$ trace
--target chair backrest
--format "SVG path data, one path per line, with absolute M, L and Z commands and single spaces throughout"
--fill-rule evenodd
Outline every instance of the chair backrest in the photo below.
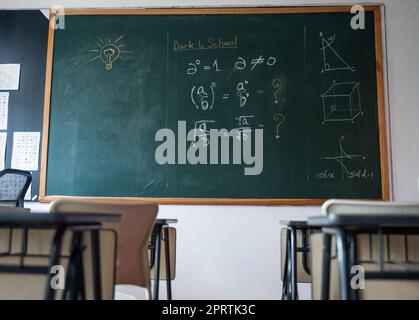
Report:
M 418 214 L 419 210 L 419 203 L 388 202 L 384 201 L 375 201 L 353 200 L 343 200 L 332 199 L 327 201 L 322 205 L 321 209 L 321 213 L 325 215 L 332 214 L 378 214 L 382 215 L 389 214 Z
M 0 202 L 14 202 L 17 207 L 24 207 L 24 198 L 27 191 L 30 185 L 32 180 L 32 176 L 30 172 L 21 170 L 13 169 L 7 169 L 0 171 Z
M 121 223 L 105 223 L 104 227 L 116 230 L 118 240 L 117 249 L 117 257 L 116 284 L 138 285 L 151 290 L 151 284 L 147 249 L 148 239 L 152 231 L 159 207 L 155 204 L 146 204 L 107 202 L 74 200 L 70 199 L 62 199 L 54 202 L 51 207 L 51 211 L 55 213 L 88 213 L 119 214 L 123 215 Z

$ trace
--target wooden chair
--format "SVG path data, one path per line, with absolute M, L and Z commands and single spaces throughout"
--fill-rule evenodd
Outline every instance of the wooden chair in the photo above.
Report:
M 158 210 L 157 204 L 144 204 L 124 203 L 74 200 L 69 199 L 57 200 L 52 204 L 51 211 L 57 213 L 63 214 L 68 213 L 81 213 L 122 214 L 122 222 L 115 224 L 106 224 L 105 228 L 115 230 L 118 238 L 116 265 L 116 279 L 114 284 L 119 285 L 133 285 L 140 286 L 146 289 L 149 297 L 151 294 L 151 283 L 147 249 L 148 239 L 151 233 Z M 101 247 L 106 248 L 107 244 L 103 243 L 101 238 Z M 113 250 L 105 250 L 105 254 Z
M 399 213 L 400 215 L 419 214 L 419 203 L 407 203 L 372 201 L 342 200 L 328 200 L 321 208 L 322 214 L 374 214 L 381 215 Z M 419 235 L 384 235 L 384 267 L 386 271 L 397 270 L 419 270 Z M 359 290 L 359 299 L 419 299 L 419 280 L 371 280 L 367 279 L 365 283 L 365 290 Z M 358 248 L 357 259 L 360 265 L 367 271 L 379 271 L 379 235 L 361 234 L 356 239 Z M 312 259 L 312 299 L 320 299 L 321 285 L 323 246 L 323 234 L 315 234 L 311 236 Z M 332 259 L 330 275 L 330 299 L 340 299 L 339 292 L 339 274 L 337 266 L 335 242 L 332 238 L 332 249 L 331 253 Z

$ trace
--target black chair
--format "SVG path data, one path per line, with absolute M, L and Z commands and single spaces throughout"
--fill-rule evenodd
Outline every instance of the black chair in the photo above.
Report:
M 0 202 L 4 202 L 15 203 L 15 206 L 23 208 L 24 206 L 24 198 L 27 191 L 32 181 L 32 176 L 30 172 L 16 169 L 7 169 L 0 171 Z

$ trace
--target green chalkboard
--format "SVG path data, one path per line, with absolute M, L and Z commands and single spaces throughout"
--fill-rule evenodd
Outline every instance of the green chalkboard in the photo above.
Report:
M 383 199 L 387 197 L 384 114 L 382 86 L 379 7 L 368 7 L 365 13 L 365 29 L 352 29 L 350 8 L 340 7 L 268 9 L 169 10 L 66 11 L 64 29 L 50 30 L 49 62 L 50 72 L 47 84 L 46 118 L 44 132 L 42 199 L 49 200 L 56 196 L 128 198 L 178 203 L 237 203 L 252 204 L 311 203 L 334 197 Z

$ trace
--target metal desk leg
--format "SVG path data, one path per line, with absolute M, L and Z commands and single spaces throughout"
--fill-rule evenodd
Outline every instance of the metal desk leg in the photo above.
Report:
M 348 257 L 349 261 L 348 262 L 350 267 L 354 266 L 357 262 L 358 253 L 357 252 L 357 240 L 356 235 L 351 235 L 347 237 L 350 242 L 350 252 Z M 352 287 L 350 291 L 351 293 L 351 299 L 354 300 L 359 300 L 359 290 L 353 288 Z M 350 270 L 347 271 L 350 272 Z
M 283 272 L 284 272 L 283 279 L 282 296 L 282 300 L 288 300 L 289 298 L 289 281 L 288 277 L 290 266 L 290 261 L 289 263 L 290 255 L 289 257 L 290 245 L 290 233 L 288 229 L 286 231 L 286 239 L 285 260 Z
M 150 251 L 149 258 L 149 267 L 151 270 L 154 266 L 155 258 L 155 250 L 156 236 L 155 234 L 156 230 L 156 226 L 153 227 L 155 228 L 153 228 L 149 242 L 149 247 Z
M 309 230 L 302 229 L 302 244 L 301 248 L 302 254 L 302 264 L 305 272 L 309 275 L 311 275 L 311 270 L 309 264 L 309 260 L 308 256 L 310 251 L 309 235 L 306 234 L 309 233 Z
M 347 237 L 345 231 L 341 229 L 336 229 L 336 234 L 337 252 L 339 268 L 340 288 L 340 298 L 343 300 L 349 300 L 350 296 L 349 291 L 349 272 L 348 255 L 348 251 L 347 244 L 348 246 Z
M 81 232 L 74 231 L 72 237 L 71 243 L 70 256 L 67 269 L 66 282 L 66 286 L 62 297 L 64 301 L 65 300 L 76 300 L 78 293 L 78 274 L 80 266 L 79 263 L 79 258 L 81 247 Z
M 323 244 L 322 267 L 322 275 L 321 280 L 322 278 L 321 287 L 321 300 L 329 300 L 330 290 L 330 266 L 331 260 L 330 262 L 331 256 L 331 235 L 327 234 L 323 234 Z
M 292 289 L 291 295 L 291 299 L 294 300 L 298 300 L 297 276 L 297 244 L 296 229 L 293 227 L 290 228 L 291 238 L 291 250 L 290 254 L 291 258 L 291 291 Z
M 65 227 L 58 227 L 55 233 L 52 244 L 51 249 L 51 255 L 49 265 L 46 285 L 45 294 L 45 300 L 55 300 L 55 289 L 52 287 L 51 282 L 53 276 L 51 272 L 51 268 L 56 265 L 60 264 L 60 257 L 63 239 L 66 229 Z
M 79 297 L 83 300 L 84 300 L 86 299 L 85 294 L 85 284 L 83 264 L 83 233 L 81 232 L 77 232 L 76 235 L 76 239 L 77 241 L 73 250 L 75 250 L 76 254 L 75 255 L 75 260 L 74 262 L 76 271 L 74 280 L 76 284 L 75 289 L 74 296 L 75 297 L 71 299 L 76 299 L 76 301 Z
M 292 300 L 292 289 L 291 282 L 292 266 L 291 247 L 291 233 L 289 229 L 287 229 L 287 250 L 288 254 L 287 265 L 287 300 Z
M 159 294 L 159 290 L 160 270 L 160 265 L 161 245 L 161 237 L 162 225 L 158 224 L 156 224 L 155 229 L 156 234 L 155 241 L 156 241 L 155 246 L 155 252 L 154 273 L 154 285 L 153 296 L 153 300 L 158 300 Z
M 164 232 L 165 244 L 165 259 L 166 275 L 167 295 L 167 300 L 172 300 L 171 275 L 170 247 L 169 240 L 170 240 L 169 235 L 169 229 L 170 228 L 167 227 L 163 228 Z
M 93 285 L 94 299 L 97 300 L 102 300 L 102 290 L 101 273 L 101 269 L 100 246 L 100 241 L 99 230 L 92 230 L 91 232 L 92 254 L 92 263 L 93 281 Z

